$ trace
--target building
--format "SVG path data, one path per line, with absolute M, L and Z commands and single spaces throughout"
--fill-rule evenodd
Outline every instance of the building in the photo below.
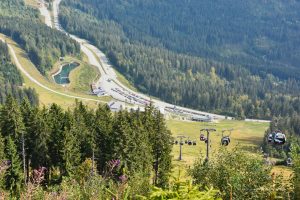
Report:
M 108 105 L 111 111 L 113 112 L 117 112 L 125 109 L 125 104 L 124 102 L 116 101 L 113 100 L 109 102 Z
M 193 115 L 191 118 L 192 121 L 205 122 L 212 122 L 213 119 L 209 116 L 207 115 L 208 116 L 204 115 Z

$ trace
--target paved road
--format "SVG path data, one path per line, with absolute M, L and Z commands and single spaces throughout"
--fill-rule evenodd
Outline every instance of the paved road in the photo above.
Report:
M 102 103 L 106 103 L 106 102 L 99 100 L 88 98 L 71 95 L 54 90 L 46 86 L 38 81 L 27 72 L 20 63 L 13 48 L 12 48 L 10 44 L 7 44 L 11 55 L 13 57 L 13 61 L 14 59 L 16 65 L 21 72 L 25 74 L 25 76 L 29 78 L 30 80 L 44 89 L 56 94 L 71 98 L 77 99 L 79 100 L 92 101 Z M 4 40 L 0 38 L 1 41 L 4 42 L 5 42 Z
M 44 0 L 40 0 L 41 3 L 39 9 L 42 16 L 44 16 L 45 20 L 45 24 L 51 28 L 52 28 L 52 22 L 51 17 L 46 6 L 45 5 L 45 4 Z

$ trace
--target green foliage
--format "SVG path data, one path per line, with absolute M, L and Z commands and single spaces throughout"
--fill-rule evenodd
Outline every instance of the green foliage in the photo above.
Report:
M 271 168 L 264 164 L 262 160 L 256 157 L 248 155 L 236 149 L 229 151 L 225 149 L 221 149 L 207 164 L 201 159 L 196 162 L 194 168 L 189 172 L 198 184 L 203 184 L 203 186 L 212 186 L 222 192 L 222 197 L 225 199 L 230 199 L 231 192 L 234 199 L 267 199 L 273 196 L 284 198 L 287 198 L 288 193 L 288 189 L 282 184 L 282 180 L 275 180 L 271 175 Z
M 6 101 L 5 106 L 2 107 L 0 111 L 0 124 L 1 132 L 5 138 L 6 137 L 11 136 L 14 140 L 18 142 L 18 147 L 20 143 L 20 139 L 25 130 L 25 127 L 23 121 L 22 115 L 19 107 L 17 104 L 16 100 L 9 96 Z
M 200 185 L 197 185 L 193 184 L 191 180 L 188 180 L 184 181 L 180 180 L 180 173 L 179 176 L 172 181 L 171 182 L 168 189 L 164 189 L 154 186 L 152 188 L 150 192 L 149 197 L 144 197 L 144 199 L 155 200 L 164 200 L 168 199 L 179 200 L 186 200 L 190 199 L 197 200 L 213 200 L 222 199 L 220 198 L 219 197 L 219 191 L 215 190 L 212 188 L 205 188 L 202 192 L 200 189 Z
M 298 145 L 293 145 L 292 148 L 292 155 L 293 163 L 294 175 L 293 179 L 294 183 L 294 199 L 299 199 L 300 197 L 300 146 Z
M 8 136 L 6 140 L 6 155 L 7 159 L 9 159 L 11 163 L 11 165 L 7 170 L 5 176 L 6 184 L 5 182 L 6 187 L 10 192 L 13 196 L 19 197 L 22 185 L 23 178 L 22 167 L 20 159 L 18 154 L 17 147 L 12 138 L 12 136 Z
M 64 186 L 65 180 L 76 181 L 74 188 L 65 189 L 76 190 L 95 176 L 101 176 L 105 181 L 104 185 L 113 185 L 106 193 L 119 198 L 128 195 L 129 190 L 142 194 L 148 194 L 150 182 L 153 172 L 157 170 L 156 185 L 167 186 L 171 168 L 171 134 L 167 129 L 164 119 L 160 113 L 153 108 L 147 108 L 147 112 L 134 112 L 122 111 L 113 115 L 107 106 L 99 105 L 98 109 L 94 110 L 89 109 L 80 102 L 76 102 L 74 109 L 65 111 L 60 106 L 53 104 L 48 108 L 41 108 L 31 105 L 27 99 L 20 105 L 10 96 L 0 110 L 0 121 L 1 135 L 5 138 L 10 137 L 17 147 L 16 152 L 18 156 L 22 156 L 21 137 L 24 133 L 26 155 L 25 159 L 27 180 L 36 180 L 36 171 L 30 174 L 30 170 L 40 170 L 43 166 L 47 169 L 41 182 L 50 186 L 59 185 Z M 83 200 L 91 194 L 87 191 L 79 191 L 78 195 L 83 195 Z M 153 160 L 158 160 L 158 168 L 153 166 Z M 132 187 L 126 187 L 127 183 L 132 184 Z M 82 188 L 87 190 L 88 184 Z M 135 194 L 130 191 L 130 195 Z

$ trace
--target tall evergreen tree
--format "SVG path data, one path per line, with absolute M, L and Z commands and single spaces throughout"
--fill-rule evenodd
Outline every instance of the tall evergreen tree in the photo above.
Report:
M 154 162 L 154 166 L 153 164 L 155 175 L 154 180 L 154 184 L 160 186 L 164 187 L 167 185 L 170 175 L 172 166 L 171 165 L 172 156 L 171 158 L 172 144 L 172 139 L 170 131 L 166 128 L 165 120 L 162 115 L 159 111 L 149 107 L 145 113 L 145 117 L 151 117 L 145 120 L 151 122 L 147 126 L 150 135 L 149 136 L 152 146 L 152 153 Z
M 18 198 L 20 197 L 20 193 L 22 185 L 22 182 L 24 177 L 22 171 L 22 166 L 21 161 L 18 154 L 17 148 L 13 140 L 12 136 L 7 136 L 6 149 L 6 155 L 7 159 L 11 162 L 10 167 L 7 169 L 5 177 L 6 182 L 5 184 L 7 189 L 10 190 L 10 193 Z
M 71 176 L 75 174 L 76 173 L 75 169 L 79 166 L 81 160 L 80 147 L 80 140 L 77 139 L 81 137 L 81 130 L 80 125 L 73 121 L 70 129 L 66 129 L 63 134 L 64 134 L 63 143 L 63 147 L 61 151 L 63 162 L 63 174 L 67 176 Z M 66 115 L 71 118 L 72 116 L 70 112 L 67 112 Z
M 62 167 L 62 161 L 63 161 L 62 157 L 61 152 L 64 146 L 63 145 L 64 134 L 66 121 L 65 116 L 61 107 L 56 104 L 52 104 L 49 110 L 48 109 L 47 122 L 48 126 L 49 124 L 50 132 L 50 138 L 48 146 L 49 148 L 49 153 L 51 162 L 51 166 Z
M 93 126 L 92 125 L 95 136 L 96 150 L 96 157 L 100 160 L 96 163 L 98 164 L 98 169 L 101 173 L 104 170 L 106 162 L 111 159 L 111 152 L 110 152 L 114 145 L 112 144 L 111 135 L 112 137 L 113 125 L 113 119 L 112 114 L 109 108 L 105 105 L 106 106 L 99 105 L 96 111 L 95 112 L 95 116 Z
M 16 100 L 13 99 L 12 96 L 8 96 L 8 97 L 5 104 L 1 109 L 0 114 L 0 125 L 1 131 L 4 137 L 10 136 L 14 139 L 19 150 L 21 149 L 21 137 L 25 130 L 25 126 L 24 125 L 22 116 L 19 105 L 17 104 Z

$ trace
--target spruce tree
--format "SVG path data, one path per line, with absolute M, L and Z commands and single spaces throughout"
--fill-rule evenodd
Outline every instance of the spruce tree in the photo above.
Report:
M 36 169 L 39 167 L 45 167 L 49 168 L 50 166 L 49 144 L 50 140 L 50 129 L 47 123 L 47 118 L 46 110 L 45 108 L 41 110 L 35 108 L 31 115 L 29 117 L 29 121 L 28 119 L 29 124 L 27 128 L 28 138 L 28 144 L 29 146 L 28 155 L 31 161 L 31 164 L 32 168 Z
M 0 114 L 0 125 L 1 131 L 4 137 L 11 136 L 14 140 L 15 141 L 19 151 L 21 150 L 21 139 L 23 132 L 24 134 L 25 128 L 21 112 L 19 106 L 16 101 L 11 97 L 13 96 L 8 96 L 8 97 L 5 104 L 1 109 Z
M 149 130 L 149 136 L 152 146 L 152 152 L 154 163 L 153 168 L 154 166 L 154 171 L 155 175 L 154 180 L 154 184 L 163 187 L 167 185 L 170 175 L 172 166 L 171 163 L 172 159 L 171 155 L 172 147 L 172 139 L 171 132 L 167 129 L 165 121 L 162 114 L 159 111 L 149 107 L 145 113 L 146 120 L 145 118 L 144 121 L 148 121 L 147 127 L 145 128 Z
M 66 129 L 64 132 L 63 145 L 63 149 L 62 147 L 61 151 L 63 162 L 63 169 L 64 175 L 69 176 L 75 175 L 76 171 L 75 171 L 77 166 L 78 167 L 81 162 L 80 145 L 80 141 L 79 139 L 81 135 L 81 132 L 80 125 L 73 121 L 72 125 L 71 125 L 70 129 Z M 65 114 L 71 117 L 71 113 L 68 112 Z
M 64 134 L 66 122 L 65 115 L 63 112 L 62 108 L 56 104 L 52 104 L 49 110 L 48 109 L 47 120 L 47 124 L 49 125 L 50 133 L 48 146 L 49 148 L 49 153 L 51 164 L 51 166 L 56 167 L 62 167 L 62 161 L 63 161 L 62 157 L 61 152 L 64 147 L 63 144 Z
M 95 141 L 96 147 L 95 151 L 96 153 L 96 157 L 100 160 L 97 162 L 98 166 L 98 170 L 101 172 L 104 170 L 105 164 L 107 161 L 111 159 L 111 150 L 113 147 L 112 140 L 111 135 L 112 137 L 113 123 L 113 118 L 110 109 L 105 105 L 106 106 L 99 105 L 95 113 L 95 115 L 93 125 L 93 131 L 95 135 Z
M 80 143 L 81 160 L 83 161 L 87 158 L 92 158 L 93 154 L 95 150 L 95 136 L 93 127 L 94 125 L 94 118 L 93 111 L 88 109 L 82 102 L 77 102 L 76 100 L 76 107 L 74 108 L 73 117 L 74 123 L 78 129 L 77 134 L 78 132 L 77 137 Z
M 6 187 L 10 192 L 12 195 L 17 197 L 18 198 L 20 197 L 20 193 L 22 185 L 22 182 L 24 177 L 22 171 L 22 164 L 17 151 L 17 148 L 14 141 L 13 140 L 12 136 L 8 136 L 7 138 L 6 147 L 6 156 L 7 158 L 11 163 L 10 167 L 7 169 L 5 177 L 5 183 Z

